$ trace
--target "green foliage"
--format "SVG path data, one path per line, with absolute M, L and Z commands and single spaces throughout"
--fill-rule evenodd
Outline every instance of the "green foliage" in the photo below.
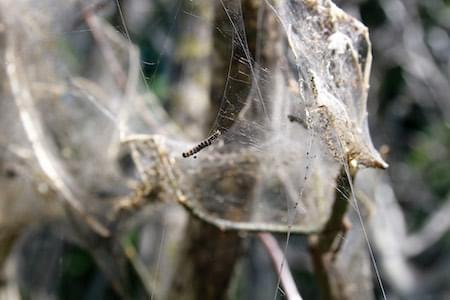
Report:
M 59 299 L 72 300 L 87 299 L 85 300 L 104 299 L 120 299 L 114 291 L 103 274 L 96 265 L 91 255 L 86 251 L 74 245 L 65 245 L 64 254 L 61 258 L 62 264 L 61 274 L 58 279 L 59 281 L 57 294 L 58 294 Z
M 434 195 L 443 200 L 448 195 L 450 187 L 450 130 L 446 124 L 436 124 L 428 128 L 416 140 L 408 159 L 408 162 L 422 174 L 425 181 Z

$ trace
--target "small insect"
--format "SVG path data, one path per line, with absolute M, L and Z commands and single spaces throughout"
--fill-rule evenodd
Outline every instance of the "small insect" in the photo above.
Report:
M 199 152 L 203 149 L 211 145 L 213 141 L 217 139 L 221 134 L 221 132 L 220 130 L 216 130 L 211 136 L 201 142 L 190 150 L 186 152 L 183 152 L 182 155 L 185 158 L 192 156 Z M 196 156 L 193 157 L 196 158 Z

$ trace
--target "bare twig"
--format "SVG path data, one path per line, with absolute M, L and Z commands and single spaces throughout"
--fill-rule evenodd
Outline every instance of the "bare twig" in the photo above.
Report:
M 413 256 L 417 255 L 421 253 L 434 244 L 450 229 L 450 218 L 448 217 L 450 214 L 450 198 L 448 198 L 445 203 L 432 215 L 430 217 L 422 228 L 416 233 L 411 235 L 406 239 L 404 247 L 404 252 L 409 256 Z
M 70 208 L 77 212 L 80 217 L 94 230 L 102 236 L 109 236 L 109 230 L 92 216 L 86 212 L 82 204 L 79 199 L 70 188 L 67 181 L 71 177 L 67 173 L 63 166 L 52 154 L 47 143 L 42 125 L 39 121 L 38 113 L 35 108 L 32 95 L 26 84 L 26 79 L 21 77 L 24 72 L 20 61 L 15 54 L 14 43 L 11 37 L 6 50 L 6 59 L 8 62 L 6 70 L 9 78 L 11 89 L 19 111 L 21 120 L 28 138 L 38 161 L 42 169 L 54 186 L 60 191 Z
M 126 87 L 127 77 L 122 67 L 119 63 L 114 53 L 112 48 L 108 44 L 108 42 L 105 36 L 100 30 L 100 21 L 94 14 L 91 7 L 84 10 L 84 18 L 86 23 L 89 27 L 93 35 L 94 39 L 97 43 L 102 54 L 107 62 L 107 66 L 109 67 L 112 74 L 116 83 L 120 89 L 125 90 Z
M 286 258 L 273 235 L 269 233 L 258 233 L 258 237 L 266 249 L 271 259 L 275 269 L 279 277 L 285 293 L 288 300 L 301 300 L 302 298 L 298 290 L 289 268 L 287 264 Z
M 309 240 L 310 251 L 315 270 L 315 274 L 321 287 L 322 295 L 323 299 L 344 299 L 342 285 L 339 281 L 340 279 L 334 271 L 336 257 L 341 247 L 343 239 L 349 228 L 349 224 L 346 215 L 349 203 L 348 199 L 351 192 L 350 187 L 350 183 L 344 168 L 343 167 L 336 181 L 339 187 L 336 191 L 334 202 L 331 215 L 322 232 L 318 234 L 310 235 Z

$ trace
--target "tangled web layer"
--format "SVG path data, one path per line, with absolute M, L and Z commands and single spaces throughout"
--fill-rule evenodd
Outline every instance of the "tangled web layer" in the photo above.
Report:
M 290 230 L 305 232 L 318 230 L 326 220 L 334 194 L 334 180 L 342 164 L 362 165 L 367 167 L 386 168 L 385 163 L 374 148 L 368 134 L 366 104 L 371 58 L 367 29 L 357 21 L 344 13 L 329 1 L 278 1 L 270 7 L 283 26 L 285 40 L 281 42 L 283 53 L 274 65 L 262 67 L 251 55 L 245 36 L 242 11 L 239 1 L 221 2 L 233 30 L 231 36 L 233 48 L 229 78 L 225 86 L 225 93 L 216 124 L 221 134 L 221 141 L 198 155 L 196 160 L 182 158 L 176 151 L 166 148 L 162 153 L 168 152 L 167 164 L 164 178 L 174 178 L 168 185 L 173 189 L 173 196 L 200 217 L 223 228 L 233 228 L 251 230 L 286 231 Z M 233 76 L 235 66 L 248 77 L 245 83 Z M 136 159 L 142 162 L 147 150 L 141 148 Z M 237 93 L 233 81 L 241 86 L 240 91 L 247 90 L 248 94 Z M 148 169 L 149 162 L 143 169 Z
M 367 125 L 366 101 L 371 60 L 371 52 L 367 29 L 327 0 L 291 0 L 267 2 L 265 7 L 279 23 L 279 36 L 273 39 L 278 51 L 267 63 L 267 56 L 253 57 L 247 39 L 240 1 L 219 1 L 227 18 L 223 30 L 231 45 L 230 69 L 225 81 L 223 97 L 213 132 L 220 131 L 212 143 L 193 157 L 183 157 L 182 153 L 190 147 L 164 116 L 162 109 L 149 95 L 138 93 L 139 61 L 136 48 L 89 10 L 84 10 L 82 16 L 90 27 L 98 48 L 93 55 L 106 59 L 107 63 L 101 63 L 88 74 L 83 74 L 77 53 L 84 50 L 75 47 L 74 38 L 65 36 L 63 23 L 69 24 L 78 1 L 41 1 L 39 5 L 23 0 L 1 15 L 7 30 L 3 33 L 6 73 L 24 130 L 37 160 L 51 183 L 76 211 L 98 215 L 105 203 L 92 200 L 114 182 L 115 195 L 125 195 L 129 190 L 125 178 L 111 163 L 121 155 L 120 142 L 128 144 L 142 182 L 129 200 L 138 203 L 145 194 L 164 201 L 177 201 L 197 216 L 224 229 L 307 232 L 320 230 L 329 215 L 335 192 L 335 179 L 343 164 L 382 168 L 387 167 L 372 145 Z M 105 233 L 104 228 L 94 222 L 99 231 Z M 261 53 L 269 45 L 261 44 Z

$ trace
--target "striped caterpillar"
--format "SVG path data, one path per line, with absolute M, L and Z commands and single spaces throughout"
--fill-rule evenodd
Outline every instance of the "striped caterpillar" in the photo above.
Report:
M 213 134 L 206 139 L 201 142 L 190 150 L 186 152 L 183 152 L 182 155 L 185 158 L 192 156 L 199 152 L 203 149 L 211 145 L 213 141 L 217 139 L 221 134 L 221 132 L 220 130 L 216 130 Z

